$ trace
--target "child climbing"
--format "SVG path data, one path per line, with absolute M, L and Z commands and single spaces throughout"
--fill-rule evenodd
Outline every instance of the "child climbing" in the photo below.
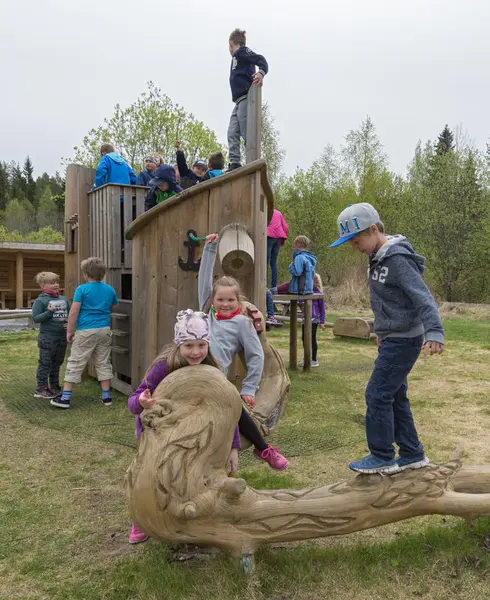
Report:
M 153 179 L 150 180 L 149 184 L 151 188 L 145 199 L 145 211 L 146 211 L 163 202 L 183 191 L 181 187 L 177 184 L 175 168 L 170 165 L 162 164 L 155 170 Z
M 271 272 L 271 285 L 270 287 L 272 294 L 277 294 L 278 276 L 277 260 L 280 248 L 286 241 L 288 237 L 288 226 L 281 212 L 274 208 L 272 219 L 267 227 L 267 269 L 270 264 Z
M 311 367 L 319 367 L 319 362 L 317 359 L 317 352 L 318 348 L 317 341 L 317 331 L 318 327 L 323 330 L 325 329 L 325 301 L 323 297 L 312 301 L 312 358 Z M 323 287 L 321 277 L 318 273 L 314 273 L 313 293 L 323 294 Z M 302 341 L 304 347 L 305 325 L 303 317 L 302 332 Z M 299 362 L 299 367 L 304 365 L 303 361 Z
M 82 374 L 90 358 L 93 357 L 95 370 L 102 389 L 102 401 L 106 406 L 110 406 L 112 402 L 110 387 L 113 375 L 111 361 L 112 336 L 110 326 L 110 314 L 113 307 L 119 303 L 114 288 L 103 282 L 106 270 L 106 266 L 100 258 L 91 257 L 81 262 L 81 270 L 86 282 L 76 288 L 68 318 L 66 337 L 68 343 L 73 343 L 65 374 L 64 388 L 60 398 L 54 398 L 50 402 L 53 406 L 66 409 L 70 407 L 73 384 L 80 383 Z
M 230 120 L 228 131 L 229 158 L 230 162 L 229 171 L 241 167 L 240 146 L 241 137 L 246 144 L 247 116 L 247 95 L 251 85 L 255 84 L 261 86 L 264 78 L 268 71 L 268 63 L 263 56 L 255 53 L 246 46 L 246 32 L 236 28 L 229 36 L 229 51 L 232 57 L 229 80 L 232 94 L 232 99 L 235 104 Z M 255 71 L 256 66 L 260 69 Z
M 370 256 L 368 273 L 371 305 L 374 315 L 374 330 L 379 339 L 378 355 L 365 394 L 367 407 L 366 418 L 366 433 L 370 454 L 358 461 L 351 462 L 349 466 L 352 470 L 362 473 L 384 473 L 389 474 L 399 471 L 424 467 L 429 463 L 417 434 L 407 394 L 407 378 L 423 348 L 425 356 L 443 353 L 444 332 L 437 306 L 422 277 L 425 266 L 425 258 L 415 253 L 407 239 L 403 235 L 387 236 L 382 231 L 381 220 L 375 208 L 366 202 L 348 206 L 338 217 L 339 238 L 330 247 L 335 247 L 348 241 L 354 250 Z M 395 459 L 394 442 L 399 446 L 399 457 Z
M 196 160 L 190 170 L 188 167 L 184 153 L 180 148 L 180 141 L 176 141 L 176 151 L 177 165 L 181 179 L 181 186 L 185 189 L 203 181 L 206 181 L 220 175 L 224 175 L 224 158 L 222 152 L 215 152 L 210 155 L 207 165 L 204 160 Z
M 188 309 L 177 314 L 174 330 L 174 343 L 166 347 L 155 359 L 147 371 L 141 383 L 128 399 L 128 408 L 135 415 L 136 427 L 136 436 L 139 440 L 143 431 L 143 426 L 140 415 L 144 409 L 151 408 L 155 403 L 152 394 L 163 379 L 172 372 L 181 368 L 201 364 L 206 364 L 218 368 L 218 364 L 212 355 L 209 348 L 210 336 L 209 317 L 204 313 Z M 236 473 L 238 466 L 238 450 L 240 446 L 240 440 L 238 426 L 235 431 L 230 454 L 228 458 L 228 463 L 232 476 Z M 141 531 L 133 521 L 129 541 L 130 545 L 146 541 L 150 537 Z
M 161 155 L 155 153 L 145 155 L 145 169 L 141 171 L 138 175 L 136 179 L 136 185 L 143 186 L 149 186 L 150 179 L 153 179 L 155 170 L 161 165 L 163 161 Z
M 255 396 L 260 384 L 264 363 L 264 353 L 256 331 L 252 322 L 242 311 L 242 296 L 238 282 L 230 277 L 221 277 L 213 284 L 213 271 L 216 258 L 218 234 L 211 234 L 206 237 L 206 241 L 202 256 L 198 279 L 199 306 L 202 311 L 211 302 L 209 314 L 210 322 L 210 348 L 226 376 L 234 356 L 244 349 L 247 374 L 242 383 L 241 397 L 251 407 L 255 407 Z M 242 409 L 239 425 L 240 433 L 255 446 L 254 454 L 258 458 L 267 462 L 274 469 L 279 471 L 287 467 L 288 463 L 287 459 L 279 453 L 279 449 L 266 443 L 254 422 L 245 409 Z
M 34 398 L 52 399 L 62 394 L 59 382 L 59 371 L 65 357 L 67 343 L 66 338 L 66 330 L 69 307 L 68 299 L 60 294 L 59 275 L 51 272 L 41 272 L 36 275 L 35 280 L 41 289 L 41 293 L 35 301 L 32 308 L 32 318 L 35 323 L 40 323 L 40 328 L 38 340 L 39 358 L 37 373 L 37 383 Z
M 309 238 L 303 235 L 296 237 L 293 243 L 293 260 L 288 268 L 291 275 L 291 279 L 289 285 L 288 290 L 290 294 L 302 294 L 307 295 L 313 293 L 313 281 L 317 259 L 308 249 L 311 245 Z M 283 293 L 281 290 L 279 293 Z

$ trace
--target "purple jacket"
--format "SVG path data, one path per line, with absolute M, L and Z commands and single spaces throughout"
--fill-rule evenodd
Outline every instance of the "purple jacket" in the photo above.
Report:
M 325 324 L 325 302 L 324 298 L 320 298 L 312 301 L 312 323 L 321 324 Z M 322 293 L 318 288 L 314 288 L 312 293 Z
M 136 436 L 139 440 L 143 430 L 143 426 L 141 421 L 140 414 L 142 413 L 143 409 L 139 401 L 139 396 L 144 390 L 148 388 L 152 394 L 160 383 L 168 374 L 167 364 L 166 359 L 158 362 L 151 368 L 146 377 L 128 399 L 128 407 L 131 413 L 135 414 L 136 428 Z M 232 444 L 232 448 L 240 449 L 240 438 L 238 424 L 235 429 L 234 436 Z

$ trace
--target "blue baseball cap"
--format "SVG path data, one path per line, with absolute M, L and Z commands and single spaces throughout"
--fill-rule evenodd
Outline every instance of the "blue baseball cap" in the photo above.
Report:
M 330 248 L 336 247 L 351 239 L 362 231 L 367 229 L 371 226 L 380 222 L 380 218 L 378 213 L 374 207 L 368 203 L 358 203 L 350 205 L 340 213 L 337 222 L 340 236 L 335 242 L 330 245 Z

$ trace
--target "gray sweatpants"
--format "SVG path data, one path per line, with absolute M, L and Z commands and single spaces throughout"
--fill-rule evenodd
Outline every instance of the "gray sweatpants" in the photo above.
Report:
M 242 137 L 246 144 L 247 116 L 247 98 L 244 98 L 236 104 L 231 115 L 228 130 L 228 138 L 229 158 L 230 164 L 238 165 L 241 164 L 240 147 L 240 141 Z
M 49 386 L 52 390 L 60 388 L 59 379 L 59 374 L 60 368 L 64 360 L 67 346 L 66 335 L 64 331 L 58 334 L 49 332 L 40 332 L 38 337 L 39 359 L 37 371 L 37 385 L 36 390 L 40 391 Z

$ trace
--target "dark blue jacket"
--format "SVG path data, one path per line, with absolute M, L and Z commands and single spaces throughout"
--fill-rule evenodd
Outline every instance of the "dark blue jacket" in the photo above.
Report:
M 241 46 L 232 56 L 230 72 L 230 84 L 233 102 L 237 102 L 241 97 L 246 96 L 253 80 L 252 78 L 255 72 L 255 68 L 257 65 L 261 74 L 265 76 L 268 71 L 268 64 L 264 56 L 254 53 L 251 49 L 246 46 Z
M 154 172 L 152 181 L 156 180 L 150 184 L 150 190 L 145 199 L 145 211 L 149 210 L 155 206 L 156 206 L 156 189 L 159 182 L 168 182 L 168 191 L 178 193 L 182 192 L 183 190 L 177 183 L 175 169 L 170 165 L 162 164 Z
M 95 183 L 94 187 L 96 188 L 108 183 L 117 184 L 127 184 L 125 185 L 135 184 L 136 180 L 136 175 L 132 169 L 124 160 L 121 155 L 115 152 L 111 152 L 103 156 L 100 160 L 96 170 Z
M 149 187 L 149 184 L 150 180 L 154 177 L 154 173 L 147 170 L 142 170 L 138 175 L 136 179 L 136 185 Z
M 191 184 L 196 184 L 204 180 L 205 175 L 201 178 L 196 175 L 188 166 L 186 161 L 184 152 L 179 149 L 176 153 L 177 164 L 180 176 L 183 178 L 187 177 L 193 183 Z

